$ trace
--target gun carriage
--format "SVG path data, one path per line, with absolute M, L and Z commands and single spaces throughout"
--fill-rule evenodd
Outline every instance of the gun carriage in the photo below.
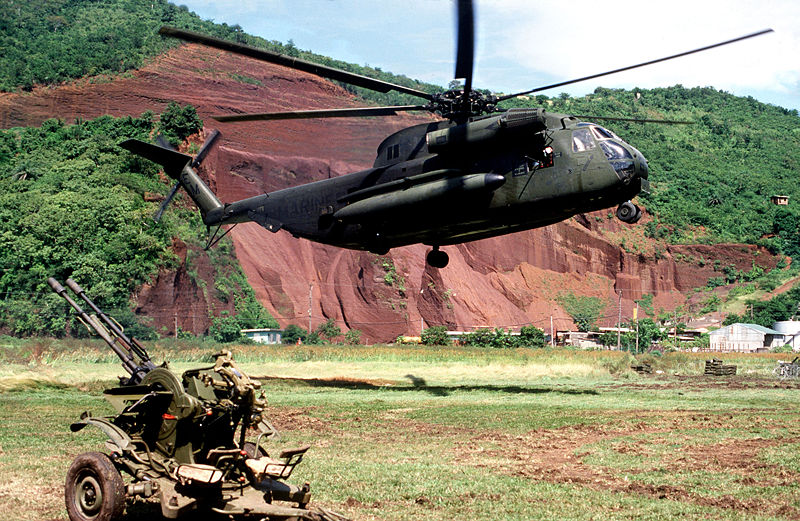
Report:
M 307 451 L 308 446 L 283 450 L 275 459 L 266 451 L 265 441 L 278 434 L 264 416 L 266 402 L 258 382 L 248 377 L 237 365 L 229 352 L 216 353 L 213 366 L 187 370 L 179 377 L 165 364 L 155 365 L 139 341 L 126 335 L 119 324 L 100 310 L 73 280 L 67 279 L 66 284 L 93 312 L 87 314 L 55 279 L 50 278 L 47 283 L 72 306 L 81 322 L 92 332 L 100 336 L 119 357 L 128 376 L 120 378 L 119 386 L 104 391 L 104 396 L 116 409 L 116 417 L 97 418 L 85 413 L 70 427 L 74 433 L 91 424 L 108 435 L 107 453 L 91 452 L 76 456 L 67 473 L 65 491 L 66 507 L 71 521 L 112 521 L 123 515 L 126 501 L 137 497 L 158 498 L 164 518 L 175 519 L 189 511 L 203 509 L 233 518 L 290 521 L 341 521 L 346 518 L 328 510 L 310 507 L 310 484 L 294 485 L 286 482 Z

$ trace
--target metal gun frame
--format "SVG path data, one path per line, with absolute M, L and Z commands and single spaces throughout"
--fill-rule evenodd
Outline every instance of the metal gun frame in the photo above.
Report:
M 230 352 L 216 353 L 214 365 L 185 371 L 180 378 L 164 364 L 155 365 L 140 342 L 125 335 L 119 324 L 100 310 L 74 280 L 68 279 L 65 284 L 90 307 L 94 314 L 86 313 L 55 279 L 49 278 L 47 283 L 71 305 L 84 325 L 103 339 L 118 356 L 129 377 L 120 377 L 120 386 L 104 391 L 104 395 L 117 411 L 116 417 L 95 418 L 85 412 L 70 428 L 74 433 L 90 425 L 106 433 L 108 453 L 90 452 L 76 456 L 67 473 L 64 496 L 70 521 L 112 521 L 122 516 L 127 500 L 136 497 L 158 497 L 163 517 L 173 520 L 192 510 L 212 511 L 232 518 L 253 518 L 263 520 L 343 521 L 345 517 L 321 508 L 310 508 L 310 484 L 299 486 L 285 482 L 308 450 L 308 446 L 284 450 L 274 459 L 261 442 L 278 434 L 263 415 L 266 404 L 259 382 L 250 379 L 235 363 Z

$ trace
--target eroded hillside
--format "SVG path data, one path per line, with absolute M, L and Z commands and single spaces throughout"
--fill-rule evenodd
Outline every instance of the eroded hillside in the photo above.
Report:
M 258 298 L 281 323 L 308 324 L 310 305 L 312 327 L 331 317 L 344 329 L 360 329 L 366 341 L 386 341 L 402 334 L 418 334 L 422 326 L 445 324 L 454 329 L 478 326 L 509 327 L 532 323 L 549 331 L 551 316 L 557 328 L 569 327 L 572 321 L 556 302 L 557 295 L 570 292 L 603 298 L 608 304 L 602 323 L 611 324 L 617 320 L 617 296 L 621 291 L 623 318 L 630 317 L 634 300 L 652 293 L 655 307 L 669 309 L 685 303 L 689 292 L 718 274 L 720 265 L 748 271 L 755 263 L 766 268 L 774 267 L 780 259 L 755 246 L 669 246 L 655 244 L 602 211 L 545 228 L 446 248 L 451 264 L 442 271 L 425 267 L 426 247 L 420 245 L 395 249 L 385 257 L 335 248 L 293 238 L 286 231 L 274 234 L 252 223 L 240 224 L 231 233 L 238 258 Z M 377 145 L 388 134 L 409 125 L 429 120 L 429 116 L 404 115 L 396 117 L 262 123 L 216 124 L 209 115 L 221 113 L 311 109 L 361 105 L 359 101 L 336 85 L 310 75 L 191 45 L 183 45 L 152 61 L 142 69 L 113 79 L 86 79 L 58 87 L 40 88 L 24 94 L 0 94 L 0 125 L 5 127 L 37 125 L 54 116 L 69 122 L 104 115 L 138 115 L 148 109 L 159 114 L 171 100 L 194 105 L 208 128 L 220 128 L 224 137 L 203 165 L 203 174 L 224 202 L 306 182 L 339 175 L 371 166 Z M 152 316 L 160 326 L 172 327 L 173 313 L 165 310 L 192 309 L 192 315 L 201 316 L 202 310 L 182 301 L 192 296 L 175 288 L 176 273 L 165 273 L 139 293 L 138 311 Z M 199 332 L 205 321 L 183 321 L 181 327 Z

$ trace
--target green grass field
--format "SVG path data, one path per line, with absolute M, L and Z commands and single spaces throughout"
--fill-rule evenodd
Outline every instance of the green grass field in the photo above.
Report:
M 562 350 L 498 350 L 404 346 L 350 347 L 270 347 L 236 346 L 232 348 L 243 369 L 261 379 L 269 401 L 271 418 L 283 435 L 276 445 L 312 444 L 308 456 L 292 477 L 293 482 L 311 481 L 315 502 L 359 520 L 443 519 L 466 520 L 574 519 L 578 520 L 657 519 L 800 519 L 800 383 L 777 382 L 770 374 L 780 355 L 722 355 L 723 361 L 740 366 L 736 377 L 704 377 L 702 371 L 707 354 L 673 354 L 652 359 L 659 374 L 640 376 L 627 369 L 632 359 L 620 353 Z M 62 479 L 74 455 L 103 448 L 103 435 L 88 429 L 72 435 L 68 425 L 87 409 L 99 416 L 113 412 L 100 396 L 103 388 L 113 385 L 123 369 L 100 344 L 72 341 L 20 341 L 0 338 L 0 511 L 9 520 L 65 520 Z M 216 346 L 196 346 L 186 343 L 160 343 L 149 347 L 154 359 L 169 358 L 177 371 L 204 364 Z M 125 517 L 131 521 L 150 519 L 136 504 Z

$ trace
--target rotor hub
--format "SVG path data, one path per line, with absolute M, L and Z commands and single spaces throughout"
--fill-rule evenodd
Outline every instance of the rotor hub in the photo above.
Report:
M 443 117 L 452 120 L 460 120 L 493 112 L 495 111 L 498 100 L 496 96 L 473 90 L 465 94 L 464 90 L 460 89 L 453 89 L 438 94 L 434 94 L 428 109 L 439 114 Z

